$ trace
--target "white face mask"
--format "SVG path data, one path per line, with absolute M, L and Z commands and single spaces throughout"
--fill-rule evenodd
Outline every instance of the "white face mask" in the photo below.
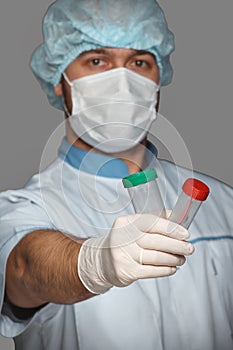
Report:
M 71 88 L 72 106 L 72 113 L 69 118 L 72 129 L 82 140 L 99 150 L 108 153 L 122 152 L 134 147 L 144 139 L 152 123 L 156 117 L 155 107 L 157 103 L 157 98 L 159 86 L 151 80 L 140 75 L 126 68 L 119 68 L 83 77 L 70 82 L 67 76 L 63 73 L 64 77 Z

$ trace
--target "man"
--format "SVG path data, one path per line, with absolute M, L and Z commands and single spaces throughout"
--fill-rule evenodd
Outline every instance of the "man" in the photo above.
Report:
M 31 63 L 32 69 L 53 106 L 64 110 L 66 118 L 66 135 L 59 150 L 59 156 L 47 169 L 32 178 L 24 188 L 17 191 L 9 191 L 1 193 L 1 294 L 2 308 L 0 328 L 4 336 L 14 337 L 16 349 L 154 349 L 232 349 L 233 306 L 231 270 L 233 253 L 232 236 L 233 221 L 221 207 L 221 216 L 215 198 L 227 208 L 233 206 L 232 189 L 215 180 L 200 174 L 194 173 L 210 186 L 212 194 L 192 224 L 190 232 L 165 218 L 160 218 L 152 214 L 134 215 L 127 193 L 121 182 L 121 178 L 146 168 L 156 168 L 167 209 L 173 207 L 181 184 L 192 173 L 168 162 L 156 160 L 156 149 L 146 138 L 158 108 L 160 87 L 171 82 L 172 73 L 169 58 L 174 48 L 173 35 L 168 29 L 161 9 L 155 1 L 136 1 L 58 0 L 48 8 L 43 24 L 44 41 L 33 54 Z

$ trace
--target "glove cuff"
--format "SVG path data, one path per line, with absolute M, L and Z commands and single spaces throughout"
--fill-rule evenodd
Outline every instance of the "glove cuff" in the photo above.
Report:
M 100 294 L 104 293 L 112 287 L 112 286 L 104 277 L 102 273 L 102 268 L 101 270 L 102 262 L 101 257 L 102 247 L 105 240 L 105 236 L 97 238 L 91 238 L 87 240 L 83 243 L 79 252 L 77 269 L 78 271 L 78 275 L 81 281 L 85 288 L 94 294 Z

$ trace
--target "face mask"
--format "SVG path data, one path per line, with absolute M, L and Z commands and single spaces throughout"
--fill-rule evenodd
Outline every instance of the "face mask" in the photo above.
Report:
M 140 75 L 126 68 L 118 68 L 104 72 L 86 76 L 70 82 L 64 72 L 64 77 L 71 88 L 72 108 L 72 113 L 69 118 L 72 129 L 80 138 L 90 145 L 101 151 L 108 153 L 122 152 L 134 147 L 144 139 L 152 123 L 156 117 L 155 107 L 157 102 L 157 97 L 159 86 L 151 80 Z

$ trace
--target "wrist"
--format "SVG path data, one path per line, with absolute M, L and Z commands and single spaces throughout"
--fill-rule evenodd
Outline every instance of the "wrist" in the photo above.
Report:
M 82 244 L 79 252 L 78 261 L 78 275 L 80 280 L 84 286 L 89 291 L 94 294 L 100 294 L 104 293 L 112 287 L 112 284 L 108 282 L 103 272 L 102 255 L 104 247 L 105 237 L 92 238 L 88 239 Z

